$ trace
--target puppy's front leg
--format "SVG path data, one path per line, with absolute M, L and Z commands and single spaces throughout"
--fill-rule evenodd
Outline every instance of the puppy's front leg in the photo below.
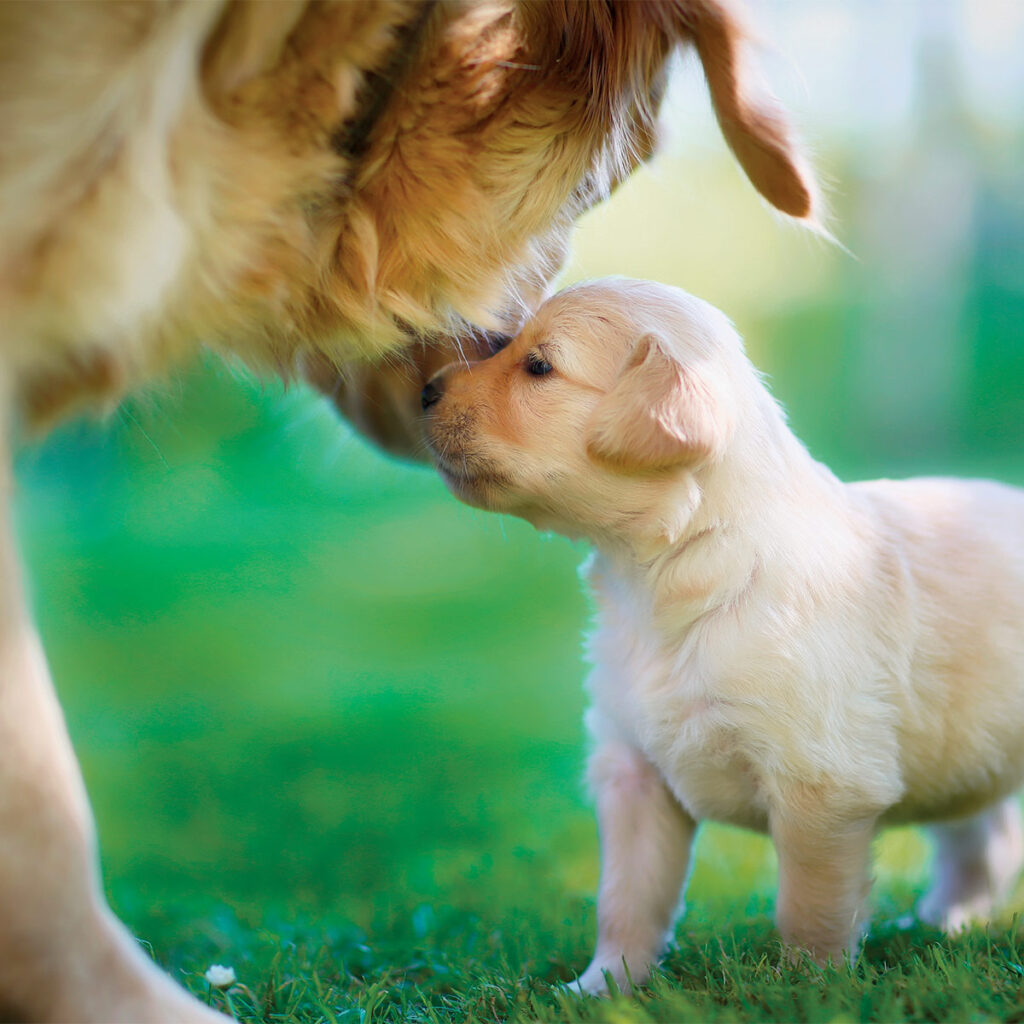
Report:
M 638 751 L 626 744 L 616 740 L 603 742 L 591 757 L 588 774 L 595 793 L 601 843 L 602 868 L 598 904 L 598 942 L 593 960 L 579 980 L 581 990 L 597 995 L 607 989 L 604 971 L 608 971 L 622 990 L 628 988 L 627 969 L 634 985 L 646 981 L 650 966 L 662 954 L 678 908 L 696 825 L 665 784 L 659 772 Z
M 796 814 L 788 810 L 772 816 L 772 834 L 779 860 L 779 886 L 776 915 L 777 925 L 785 943 L 805 949 L 821 964 L 831 957 L 838 960 L 846 953 L 855 954 L 861 930 L 867 919 L 866 902 L 870 887 L 870 849 L 875 830 L 875 818 L 847 822 L 831 820 L 823 814 Z

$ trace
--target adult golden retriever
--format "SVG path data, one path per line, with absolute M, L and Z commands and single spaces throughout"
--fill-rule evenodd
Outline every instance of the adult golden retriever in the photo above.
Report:
M 365 415 L 380 380 L 392 406 L 363 420 L 398 448 L 409 445 L 404 402 L 417 396 L 421 381 L 374 370 L 343 374 L 343 364 L 412 346 L 426 371 L 487 330 L 509 330 L 539 303 L 563 258 L 573 220 L 651 154 L 668 59 L 679 43 L 696 48 L 725 138 L 756 187 L 779 209 L 801 219 L 813 216 L 814 190 L 777 112 L 751 98 L 743 77 L 743 31 L 723 0 L 571 3 L 560 0 L 350 0 L 346 2 L 128 2 L 0 4 L 0 386 L 6 441 L 84 406 L 111 406 L 125 390 L 206 345 L 236 353 L 259 370 L 291 375 L 305 370 L 326 388 L 355 378 L 340 400 Z M 0 531 L 0 905 L 0 1012 L 36 1020 L 201 1021 L 214 1016 L 156 970 L 106 908 L 98 886 L 90 811 L 22 591 L 8 515 Z

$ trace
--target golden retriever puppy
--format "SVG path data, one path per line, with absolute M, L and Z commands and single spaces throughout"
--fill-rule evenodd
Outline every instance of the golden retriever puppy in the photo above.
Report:
M 511 330 L 541 301 L 564 256 L 573 221 L 652 153 L 668 62 L 680 44 L 696 49 L 725 137 L 755 186 L 778 208 L 797 218 L 814 218 L 814 189 L 777 110 L 749 90 L 743 29 L 727 0 L 601 0 L 357 0 L 306 2 L 132 0 L 70 3 L 0 3 L 0 452 L 24 430 L 40 429 L 80 407 L 109 407 L 128 388 L 184 359 L 203 343 L 285 377 L 306 371 L 364 426 L 398 450 L 414 451 L 420 378 L 462 351 L 486 350 L 486 330 Z M 91 815 L 21 587 L 6 501 L 0 511 L 0 948 L 0 1016 L 16 1019 L 190 1022 L 213 1016 L 157 971 L 107 909 L 98 882 Z M 392 353 L 386 367 L 355 363 Z
M 1016 791 L 1024 776 L 1024 492 L 992 482 L 930 479 L 843 484 L 799 444 L 722 313 L 676 288 L 615 279 L 571 288 L 548 301 L 505 349 L 486 361 L 443 369 L 423 390 L 428 437 L 435 462 L 452 493 L 474 506 L 520 515 L 540 528 L 590 538 L 597 549 L 587 571 L 599 612 L 591 642 L 590 779 L 596 798 L 602 852 L 597 951 L 579 983 L 586 992 L 601 992 L 607 971 L 620 986 L 644 981 L 670 935 L 697 825 L 703 819 L 769 832 L 779 856 L 778 925 L 784 940 L 822 960 L 854 952 L 866 917 L 872 837 L 889 823 L 930 822 L 937 838 L 937 878 L 919 913 L 952 929 L 988 913 L 1016 878 L 1024 853 Z

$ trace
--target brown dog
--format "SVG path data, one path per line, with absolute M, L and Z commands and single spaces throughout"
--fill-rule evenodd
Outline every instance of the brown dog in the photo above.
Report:
M 693 45 L 701 58 L 724 135 L 756 187 L 776 206 L 797 218 L 813 216 L 813 190 L 779 117 L 743 89 L 742 32 L 723 0 L 570 3 L 559 0 L 353 0 L 344 3 L 166 2 L 0 4 L 0 388 L 6 432 L 43 427 L 84 404 L 109 406 L 129 387 L 187 356 L 201 343 L 238 354 L 253 366 L 290 376 L 303 368 L 332 393 L 343 385 L 342 364 L 419 345 L 417 370 L 359 370 L 338 400 L 397 450 L 410 450 L 408 406 L 431 369 L 487 330 L 511 330 L 540 301 L 563 258 L 573 220 L 651 154 L 668 59 L 678 43 Z M 9 520 L 0 531 L 0 748 L 0 1014 L 47 1020 L 200 1021 L 212 1016 L 156 970 L 106 908 L 97 883 L 92 818 L 21 589 Z

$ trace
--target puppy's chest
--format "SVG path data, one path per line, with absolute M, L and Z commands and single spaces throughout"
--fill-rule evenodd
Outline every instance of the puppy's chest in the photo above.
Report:
M 697 820 L 708 819 L 756 829 L 765 828 L 767 813 L 761 792 L 760 773 L 750 752 L 756 745 L 751 734 L 752 724 L 739 714 L 708 670 L 697 644 L 672 647 L 658 640 L 643 622 L 631 621 L 634 616 L 620 616 L 615 624 L 604 624 L 591 638 L 591 654 L 595 667 L 590 686 L 597 716 L 608 721 L 618 735 L 638 748 L 656 766 L 681 803 Z

